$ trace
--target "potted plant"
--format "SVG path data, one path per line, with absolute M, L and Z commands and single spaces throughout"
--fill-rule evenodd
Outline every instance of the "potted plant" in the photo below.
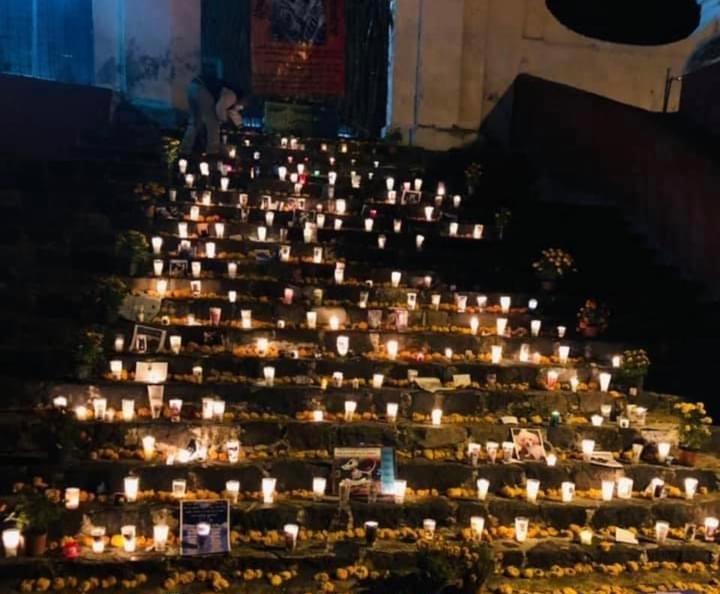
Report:
M 26 551 L 31 556 L 43 556 L 47 549 L 47 537 L 49 529 L 59 522 L 62 516 L 61 508 L 49 500 L 43 493 L 34 493 L 29 495 L 25 495 L 16 507 L 18 522 L 22 527 L 26 538 Z
M 85 330 L 80 333 L 74 354 L 76 367 L 76 374 L 79 379 L 86 379 L 91 376 L 93 372 L 97 370 L 100 364 L 104 359 L 104 355 L 102 347 L 103 336 L 101 333 L 89 330 Z
M 150 246 L 144 234 L 134 230 L 130 230 L 121 233 L 116 237 L 115 250 L 118 261 L 123 269 L 127 271 L 131 277 L 144 272 L 150 257 Z
M 498 239 L 503 239 L 504 233 L 505 228 L 509 223 L 512 217 L 512 210 L 503 207 L 496 211 L 494 217 L 495 225 Z
M 467 193 L 469 196 L 473 196 L 483 174 L 483 168 L 481 164 L 476 162 L 471 162 L 465 170 L 465 176 Z
M 588 299 L 578 312 L 577 316 L 578 320 L 577 327 L 578 332 L 587 338 L 595 338 L 606 330 L 609 316 L 609 312 L 607 308 L 593 299 Z
M 644 349 L 625 350 L 622 355 L 622 360 L 617 379 L 618 383 L 642 389 L 644 379 L 647 374 L 651 362 L 647 353 Z
M 104 278 L 98 280 L 86 296 L 88 303 L 88 307 L 92 309 L 93 316 L 90 319 L 103 322 L 110 324 L 115 322 L 117 318 L 119 309 L 129 292 L 127 284 L 117 277 L 112 276 Z
M 680 449 L 679 462 L 687 466 L 695 466 L 697 453 L 707 447 L 710 441 L 712 434 L 710 427 L 712 423 L 712 418 L 708 416 L 703 403 L 680 402 L 673 406 L 674 412 L 679 415 L 681 420 L 679 428 L 680 440 Z
M 572 256 L 567 252 L 559 248 L 549 248 L 542 250 L 540 258 L 531 264 L 536 275 L 539 279 L 544 290 L 553 290 L 559 280 L 576 271 L 574 260 Z

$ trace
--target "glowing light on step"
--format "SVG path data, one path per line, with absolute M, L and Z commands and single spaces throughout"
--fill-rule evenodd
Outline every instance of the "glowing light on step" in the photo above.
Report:
M 590 461 L 591 458 L 594 451 L 595 445 L 595 441 L 591 439 L 583 439 L 581 443 L 581 450 L 585 461 Z
M 275 377 L 275 367 L 271 366 L 265 366 L 263 369 L 263 373 L 266 386 L 273 386 Z
M 344 419 L 347 423 L 352 421 L 357 408 L 357 402 L 352 400 L 346 400 L 344 403 Z
M 374 223 L 374 219 L 373 219 L 369 217 L 364 219 L 364 228 L 366 232 L 371 232 L 373 229 Z
M 532 503 L 536 503 L 540 486 L 540 481 L 536 479 L 527 479 L 526 484 L 526 498 L 528 502 Z
M 107 408 L 107 398 L 95 398 L 92 402 L 93 406 L 94 416 L 95 420 L 99 421 L 103 421 L 105 419 Z
M 224 176 L 223 175 L 220 179 L 220 185 L 221 191 L 226 192 L 228 191 L 229 187 L 229 183 L 230 181 L 228 177 Z
M 88 412 L 87 408 L 83 405 L 80 405 L 75 408 L 75 414 L 78 421 L 86 421 L 87 419 Z
M 259 356 L 263 357 L 267 355 L 268 347 L 268 343 L 269 345 L 268 339 L 264 337 L 256 338 L 256 350 Z
M 547 370 L 546 380 L 548 389 L 553 389 L 557 386 L 559 375 L 558 371 L 554 370 Z
M 443 413 L 442 409 L 438 408 L 434 408 L 431 412 L 431 419 L 432 425 L 436 426 L 440 426 L 442 421 Z
M 213 419 L 219 422 L 222 422 L 225 414 L 226 404 L 224 400 L 220 399 L 214 399 L 213 402 Z
M 570 349 L 570 347 L 566 345 L 562 345 L 558 347 L 558 358 L 561 365 L 567 365 Z
M 342 284 L 344 281 L 344 267 L 340 267 L 339 264 L 341 263 L 337 263 L 334 272 L 334 280 L 336 284 Z
M 469 326 L 470 324 L 470 330 L 472 335 L 476 335 L 479 327 L 479 321 L 477 317 L 478 316 L 472 316 L 470 319 Z
M 588 546 L 592 544 L 593 534 L 593 530 L 587 528 L 580 531 L 580 543 L 583 545 Z
M 540 321 L 542 320 L 532 320 L 531 323 L 531 335 L 534 337 L 538 337 L 540 332 L 542 322 Z
M 621 499 L 630 499 L 632 496 L 633 483 L 633 479 L 626 477 L 622 477 L 617 479 L 617 497 Z
M 425 206 L 424 208 L 424 212 L 425 220 L 429 222 L 433 220 L 434 211 L 434 207 L 432 206 Z
M 227 265 L 227 271 L 228 277 L 232 279 L 236 278 L 237 274 L 237 263 L 233 262 L 229 262 Z
M 231 502 L 233 503 L 237 503 L 239 496 L 240 485 L 240 481 L 236 480 L 228 480 L 225 484 L 225 490 L 228 495 Z
M 501 362 L 503 349 L 502 345 L 491 345 L 491 360 L 492 364 L 498 364 Z
M 662 521 L 657 521 L 655 524 L 655 539 L 658 544 L 662 544 L 666 541 L 669 531 L 670 527 L 668 522 Z
M 136 546 L 136 529 L 135 525 L 126 525 L 121 527 L 121 534 L 123 538 L 123 548 L 124 552 L 129 553 L 135 552 Z
M 374 389 L 378 389 L 382 388 L 384 380 L 384 375 L 379 373 L 377 373 L 372 375 L 372 386 Z
M 199 219 L 200 214 L 200 210 L 199 206 L 195 205 L 192 205 L 190 209 L 190 220 L 194 222 L 198 221 Z
M 598 427 L 602 425 L 605 418 L 601 415 L 596 414 L 591 416 L 591 422 L 592 426 Z
M 168 282 L 166 279 L 157 279 L 156 282 L 156 292 L 161 298 L 165 296 L 166 292 L 167 292 Z
M 155 524 L 153 527 L 153 538 L 154 548 L 156 552 L 164 552 L 166 548 L 168 537 L 169 532 L 169 528 L 167 524 Z
M 611 363 L 613 368 L 619 368 L 621 365 L 621 356 L 619 355 L 614 355 L 613 357 L 612 355 Z
M 397 504 L 403 504 L 405 500 L 407 486 L 407 482 L 404 480 L 395 480 L 393 488 L 393 492 L 394 502 Z
M 572 502 L 574 497 L 575 489 L 575 484 L 572 482 L 566 481 L 561 483 L 561 496 L 562 502 L 567 503 Z
M 559 338 L 564 338 L 566 333 L 567 328 L 564 326 L 557 326 L 557 333 Z
M 386 245 L 386 236 L 382 234 L 379 234 L 377 238 L 378 249 L 384 249 Z
M 271 477 L 263 477 L 261 490 L 262 488 L 263 504 L 273 504 L 274 500 L 276 484 L 276 479 Z
M 609 387 L 612 376 L 610 373 L 605 372 L 601 372 L 598 377 L 599 378 L 600 390 L 602 392 L 608 392 Z
M 698 479 L 691 477 L 687 477 L 684 481 L 685 499 L 690 500 L 694 498 L 697 491 L 698 483 Z
M 216 257 L 216 244 L 213 242 L 207 242 L 205 245 L 205 254 L 207 258 L 212 259 Z
M 391 285 L 396 288 L 399 286 L 401 279 L 402 273 L 398 271 L 393 271 L 391 274 Z
M 557 457 L 556 454 L 552 453 L 548 453 L 546 457 L 546 462 L 547 466 L 552 467 L 556 466 L 557 461 Z
M 608 502 L 612 500 L 614 492 L 615 486 L 615 482 L 612 480 L 602 480 L 601 487 L 601 493 L 602 501 Z
M 317 410 L 313 410 L 312 415 L 314 423 L 315 422 L 322 422 L 324 419 L 324 412 L 323 410 L 315 409 Z
M 228 462 L 232 464 L 236 464 L 239 460 L 240 454 L 240 444 L 239 440 L 235 439 L 231 439 L 226 441 L 225 448 L 227 454 Z
M 398 352 L 398 340 L 388 340 L 386 343 L 386 350 L 388 359 L 392 361 L 396 360 Z
M 278 179 L 283 182 L 286 181 L 287 177 L 287 167 L 283 166 L 279 166 L 277 171 L 278 173 Z
M 5 556 L 8 558 L 12 558 L 17 557 L 20 543 L 20 530 L 16 528 L 9 528 L 2 531 L 2 541 L 5 552 Z
M 155 259 L 153 262 L 153 272 L 155 276 L 161 276 L 163 271 L 164 265 L 164 261 L 160 259 Z
M 482 540 L 484 530 L 485 522 L 485 518 L 481 516 L 472 516 L 470 519 L 470 526 L 474 537 L 478 540 Z
M 534 311 L 538 308 L 538 303 L 537 299 L 533 298 L 530 298 L 528 302 L 528 308 L 530 311 Z
M 501 311 L 504 315 L 505 314 L 509 313 L 511 304 L 511 297 L 507 296 L 501 296 L 500 299 Z
M 79 505 L 80 497 L 80 488 L 70 487 L 65 489 L 64 500 L 66 509 L 72 510 L 73 509 L 78 509 Z
M 172 482 L 172 491 L 173 497 L 177 499 L 181 499 L 185 496 L 187 489 L 187 483 L 186 479 L 174 479 Z
M 529 523 L 529 519 L 526 517 L 516 517 L 514 522 L 515 526 L 515 537 L 516 541 L 521 543 L 526 541 L 528 535 Z
M 143 454 L 146 461 L 150 461 L 154 457 L 155 451 L 155 446 L 156 440 L 154 436 L 150 435 L 147 435 L 142 438 L 142 442 Z
M 312 485 L 313 494 L 316 499 L 318 499 L 324 496 L 326 491 L 327 481 L 326 477 L 314 477 Z
M 657 456 L 659 463 L 663 463 L 666 461 L 671 449 L 671 444 L 668 442 L 659 442 L 657 445 Z
M 499 446 L 498 442 L 492 441 L 487 441 L 485 446 L 487 451 L 488 457 L 491 463 L 494 463 L 496 459 Z
M 126 501 L 131 503 L 137 501 L 138 494 L 139 488 L 139 477 L 135 476 L 128 476 L 124 478 L 124 492 Z
M 387 421 L 391 423 L 395 423 L 397 419 L 399 408 L 399 404 L 394 402 L 389 402 L 386 406 L 386 415 Z
M 704 523 L 705 541 L 711 542 L 715 540 L 718 528 L 720 522 L 717 517 L 705 517 Z
M 482 239 L 484 230 L 484 225 L 480 224 L 475 224 L 473 228 L 473 235 L 472 233 L 473 239 L 477 240 Z
M 102 554 L 105 549 L 105 543 L 104 539 L 106 532 L 105 527 L 92 527 L 91 529 L 92 547 L 92 552 L 98 554 Z
M 188 162 L 186 159 L 180 159 L 178 162 L 178 167 L 181 174 L 185 174 L 187 170 Z
M 112 360 L 109 362 L 110 370 L 111 375 L 114 379 L 119 380 L 122 378 L 123 364 L 122 360 Z
M 496 334 L 499 336 L 503 336 L 506 334 L 508 321 L 507 318 L 498 318 L 496 321 Z
M 423 519 L 423 529 L 425 537 L 430 540 L 434 538 L 436 527 L 436 521 L 433 519 Z
M 195 178 L 196 177 L 192 174 L 186 174 L 185 177 L 185 181 L 186 185 L 188 188 L 192 188 L 194 184 Z
M 487 496 L 489 488 L 489 480 L 481 478 L 476 481 L 476 485 L 477 493 L 478 500 L 484 501 Z

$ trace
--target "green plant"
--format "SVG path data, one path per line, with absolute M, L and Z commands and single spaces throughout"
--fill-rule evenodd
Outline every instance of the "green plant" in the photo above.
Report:
M 469 186 L 474 186 L 478 184 L 483 174 L 483 168 L 481 164 L 476 162 L 471 162 L 465 170 L 465 174 L 466 184 Z
M 681 422 L 679 427 L 680 439 L 680 445 L 686 449 L 695 450 L 703 450 L 708 444 L 712 435 L 710 427 L 712 424 L 712 418 L 708 415 L 703 402 L 694 403 L 686 402 L 680 402 L 673 405 L 673 410 L 680 416 Z
M 499 209 L 495 213 L 494 217 L 496 226 L 503 229 L 508 225 L 512 217 L 512 211 L 509 209 L 504 207 Z
M 150 256 L 150 247 L 145 235 L 137 231 L 129 230 L 121 233 L 117 235 L 115 246 L 116 255 L 120 261 L 131 269 L 135 268 L 139 268 L 148 263 Z
M 60 521 L 62 514 L 61 508 L 57 505 L 53 503 L 42 493 L 32 493 L 34 494 L 24 495 L 16 507 L 16 511 L 18 522 L 27 533 L 34 534 L 45 534 L 55 524 Z
M 104 356 L 102 346 L 103 336 L 101 333 L 89 330 L 85 330 L 80 333 L 77 342 L 75 352 L 75 361 L 78 366 L 86 366 L 94 369 L 98 367 L 100 363 L 104 360 Z
M 593 299 L 588 299 L 578 312 L 577 316 L 578 320 L 577 328 L 579 332 L 591 328 L 597 329 L 598 333 L 606 330 L 609 316 L 609 311 L 606 306 L 602 305 Z
M 179 155 L 180 142 L 177 138 L 166 136 L 162 137 L 163 145 L 163 154 L 164 160 L 168 167 L 171 168 L 177 160 Z
M 427 592 L 435 592 L 452 585 L 461 592 L 472 593 L 476 592 L 489 576 L 493 565 L 492 558 L 489 547 L 483 545 L 475 544 L 460 546 L 450 546 L 446 543 L 422 543 L 419 549 L 417 564 L 420 579 Z
M 557 280 L 566 276 L 572 272 L 576 272 L 575 263 L 573 257 L 567 252 L 559 248 L 549 248 L 543 250 L 539 259 L 531 264 L 537 276 L 543 279 L 550 280 Z
M 116 316 L 121 305 L 129 292 L 128 286 L 119 278 L 113 276 L 101 278 L 97 281 L 89 292 L 87 298 L 90 302 L 90 306 L 94 308 L 94 313 L 99 320 L 104 322 L 113 321 Z
M 632 377 L 643 376 L 647 374 L 651 362 L 647 353 L 644 349 L 636 349 L 632 350 L 627 350 L 623 352 L 622 358 L 621 373 L 626 376 Z

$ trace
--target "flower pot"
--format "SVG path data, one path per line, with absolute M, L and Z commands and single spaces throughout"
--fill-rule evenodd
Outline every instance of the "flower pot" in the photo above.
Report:
M 679 449 L 678 462 L 682 465 L 690 467 L 694 467 L 697 461 L 698 451 L 680 447 L 682 448 Z
M 28 533 L 26 536 L 26 551 L 29 556 L 37 557 L 44 556 L 47 550 L 47 533 Z

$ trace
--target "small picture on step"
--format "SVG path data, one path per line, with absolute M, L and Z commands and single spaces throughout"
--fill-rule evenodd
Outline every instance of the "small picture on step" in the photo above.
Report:
M 187 275 L 188 267 L 188 261 L 183 259 L 171 259 L 169 265 L 169 277 L 184 277 Z
M 136 324 L 134 327 L 133 335 L 131 341 L 131 346 L 134 351 L 138 353 L 157 353 L 163 351 L 166 338 L 166 331 L 154 327 Z
M 512 440 L 515 446 L 515 455 L 520 460 L 544 460 L 546 455 L 542 433 L 540 429 L 516 428 L 511 429 Z

